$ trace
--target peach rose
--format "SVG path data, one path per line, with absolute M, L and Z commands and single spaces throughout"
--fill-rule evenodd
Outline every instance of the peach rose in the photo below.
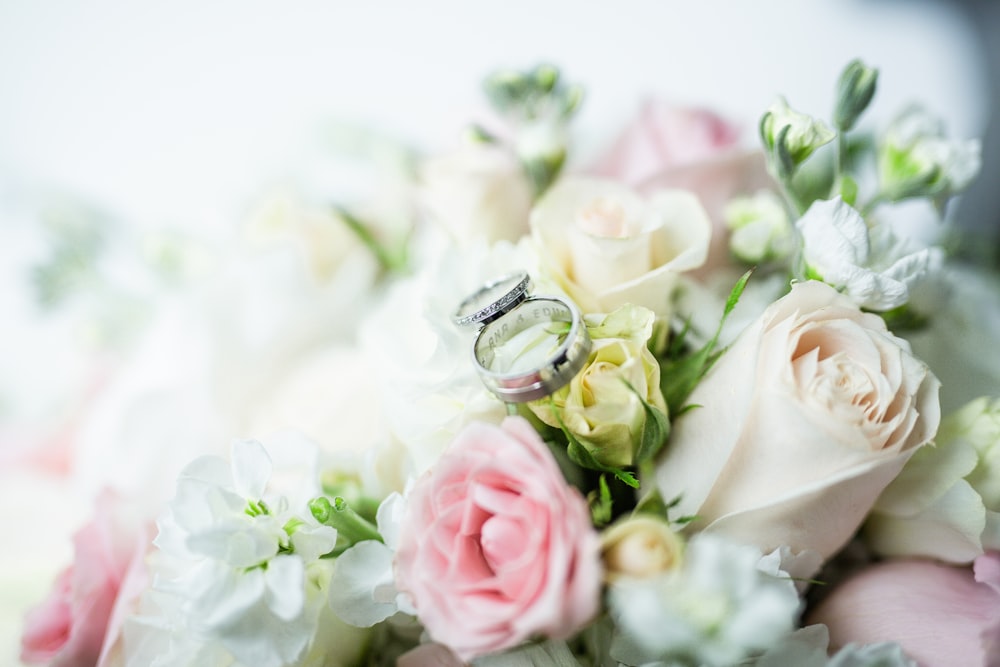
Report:
M 864 313 L 846 297 L 823 283 L 812 281 L 797 284 L 747 328 L 692 393 L 688 402 L 697 406 L 678 419 L 656 473 L 656 481 L 664 498 L 680 496 L 679 515 L 698 515 L 691 528 L 714 531 L 768 551 L 787 545 L 794 552 L 815 552 L 824 560 L 839 550 L 855 532 L 882 490 L 899 472 L 912 453 L 933 437 L 939 424 L 938 382 L 926 365 L 910 354 L 908 343 L 890 333 L 880 316 Z M 813 573 L 793 572 L 796 577 Z
M 408 498 L 408 513 L 403 522 L 395 564 L 397 587 L 411 596 L 418 617 L 433 641 L 448 647 L 462 660 L 512 647 L 532 637 L 566 638 L 576 632 L 597 613 L 601 586 L 600 544 L 584 497 L 567 483 L 549 450 L 526 420 L 511 416 L 499 426 L 475 422 L 460 432 L 436 466 L 416 482 Z
M 704 262 L 711 233 L 710 221 L 694 196 L 685 192 L 664 190 L 646 198 L 617 183 L 586 178 L 566 178 L 556 183 L 539 201 L 531 213 L 532 237 L 544 262 L 542 269 L 587 313 L 607 313 L 627 303 L 644 306 L 661 317 L 670 317 L 671 295 L 680 273 L 696 268 Z

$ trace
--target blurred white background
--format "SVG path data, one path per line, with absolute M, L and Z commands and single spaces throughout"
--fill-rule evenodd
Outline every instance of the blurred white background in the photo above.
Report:
M 446 0 L 354 3 L 304 0 L 292 4 L 239 0 L 132 3 L 120 0 L 27 2 L 0 1 L 0 183 L 16 192 L 60 188 L 91 198 L 138 224 L 210 224 L 234 211 L 261 181 L 299 171 L 322 138 L 322 126 L 333 119 L 367 122 L 427 148 L 449 147 L 479 101 L 481 76 L 499 67 L 554 62 L 589 92 L 578 123 L 583 150 L 609 139 L 645 93 L 712 108 L 752 127 L 776 94 L 784 93 L 794 107 L 819 115 L 829 114 L 836 74 L 851 57 L 861 57 L 883 71 L 873 118 L 886 118 L 914 96 L 945 117 L 954 136 L 979 136 L 986 124 L 987 78 L 968 18 L 947 4 L 915 1 L 894 3 L 834 0 L 737 2 L 541 2 L 529 0 L 485 4 Z
M 857 56 L 882 70 L 871 122 L 884 122 L 913 98 L 943 116 L 953 137 L 982 137 L 990 118 L 993 88 L 983 30 L 965 4 L 822 0 L 566 2 L 511 0 L 501 4 L 457 0 L 346 2 L 314 0 L 280 3 L 257 0 L 173 0 L 154 4 L 114 0 L 0 1 L 0 296 L 0 399 L 18 394 L 20 386 L 57 387 L 72 371 L 72 335 L 23 321 L 25 282 L 18 229 L 35 224 L 28 211 L 49 197 L 66 195 L 95 204 L 131 226 L 153 228 L 179 226 L 204 232 L 238 222 L 261 189 L 277 181 L 307 179 L 329 144 L 331 124 L 340 121 L 367 124 L 431 152 L 451 147 L 482 105 L 479 84 L 484 75 L 502 66 L 527 67 L 546 60 L 586 87 L 587 97 L 576 124 L 579 163 L 611 141 L 645 95 L 711 108 L 744 125 L 751 140 L 758 117 L 777 94 L 785 94 L 794 108 L 827 117 L 832 107 L 834 79 L 847 61 Z M 15 662 L 23 606 L 43 598 L 55 572 L 71 558 L 70 532 L 88 508 L 63 505 L 56 485 L 30 487 L 43 507 L 32 510 L 15 501 L 28 483 L 0 495 L 0 521 L 5 527 L 5 551 L 23 530 L 32 536 L 32 549 L 0 560 L 0 635 L 0 665 Z M 35 523 L 40 515 L 53 523 L 43 531 Z M 325 183 L 332 192 L 351 184 Z

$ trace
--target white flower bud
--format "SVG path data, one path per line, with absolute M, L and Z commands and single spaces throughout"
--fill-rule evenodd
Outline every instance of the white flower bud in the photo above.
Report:
M 784 258 L 790 254 L 794 246 L 793 228 L 780 199 L 772 191 L 762 190 L 750 197 L 737 197 L 728 204 L 724 212 L 724 219 L 731 232 L 729 241 L 730 249 L 734 256 L 743 261 L 752 264 Z

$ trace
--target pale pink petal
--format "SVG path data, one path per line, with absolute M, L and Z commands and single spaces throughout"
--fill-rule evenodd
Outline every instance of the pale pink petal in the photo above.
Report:
M 888 641 L 898 642 L 907 654 L 924 667 L 948 667 L 984 664 L 984 651 L 980 637 L 981 632 L 995 617 L 1000 605 L 1000 597 L 990 587 L 977 583 L 970 569 L 953 567 L 927 561 L 906 561 L 898 560 L 872 566 L 838 586 L 808 617 L 808 623 L 824 623 L 830 628 L 831 649 L 837 649 L 849 643 L 867 644 Z

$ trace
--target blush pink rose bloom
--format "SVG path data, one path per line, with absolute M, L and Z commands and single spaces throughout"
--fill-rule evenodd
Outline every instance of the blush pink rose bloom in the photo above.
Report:
M 151 528 L 125 513 L 115 497 L 107 492 L 98 497 L 94 519 L 74 535 L 74 563 L 58 576 L 49 598 L 27 614 L 22 639 L 21 661 L 31 664 L 48 664 L 52 667 L 90 667 L 108 664 L 111 654 L 118 651 L 121 627 L 130 609 L 146 586 L 145 556 L 152 538 Z
M 1000 663 L 1000 553 L 990 552 L 978 558 L 973 568 L 951 566 L 928 561 L 894 560 L 871 566 L 838 585 L 808 617 L 808 623 L 823 623 L 829 627 L 832 651 L 852 642 L 863 644 L 885 641 L 898 642 L 907 654 L 924 667 L 997 667 Z
M 452 649 L 461 660 L 509 648 L 538 635 L 559 639 L 572 635 L 597 614 L 601 585 L 600 544 L 584 497 L 567 483 L 548 448 L 526 420 L 511 416 L 497 426 L 475 421 L 462 430 L 434 467 L 417 481 L 409 496 L 409 512 L 403 523 L 395 563 L 397 587 L 410 595 L 418 616 L 433 640 Z
M 767 172 L 763 154 L 758 147 L 748 148 L 743 145 L 741 128 L 709 110 L 674 105 L 663 100 L 653 99 L 644 102 L 635 118 L 621 133 L 607 151 L 600 155 L 588 172 L 598 176 L 623 182 L 645 195 L 661 189 L 684 189 L 695 194 L 713 222 L 713 233 L 707 261 L 700 274 L 728 261 L 728 230 L 723 221 L 723 210 L 732 197 L 776 187 Z
M 808 552 L 817 556 L 801 563 L 812 568 L 839 551 L 856 531 L 883 489 L 895 478 L 914 451 L 934 437 L 940 420 L 939 383 L 924 363 L 911 354 L 907 342 L 888 331 L 882 317 L 861 311 L 851 300 L 823 282 L 800 282 L 745 329 L 691 394 L 688 403 L 698 406 L 676 420 L 666 449 L 656 468 L 656 481 L 664 498 L 680 497 L 676 511 L 683 516 L 697 516 L 689 528 L 709 530 L 759 548 L 766 553 L 786 545 L 796 554 Z M 791 576 L 808 577 L 814 572 L 794 569 Z

